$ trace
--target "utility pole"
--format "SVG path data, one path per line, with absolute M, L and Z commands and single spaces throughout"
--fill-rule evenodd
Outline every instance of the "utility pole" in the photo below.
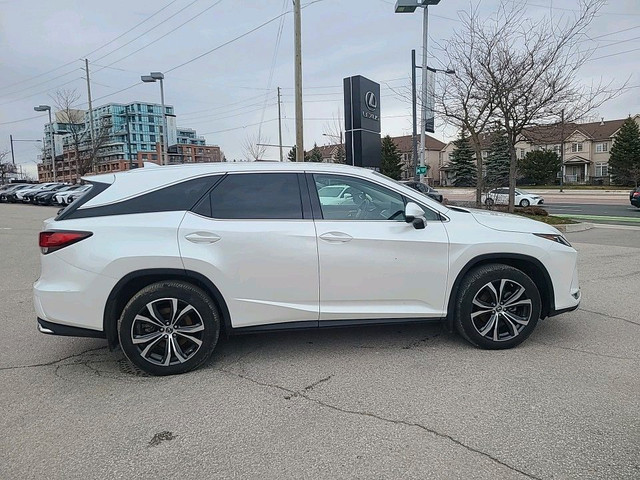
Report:
M 12 135 L 10 135 L 10 139 L 11 153 L 12 163 L 15 168 L 14 146 L 13 148 L 13 139 Z
M 422 101 L 421 118 L 421 146 L 420 167 L 424 167 L 426 163 L 426 133 L 427 95 L 427 77 L 428 73 L 427 60 L 428 28 L 428 5 L 425 5 L 423 9 L 423 47 L 422 70 L 422 80 L 421 97 Z M 420 182 L 424 182 L 424 174 L 421 173 L 419 177 Z
M 280 162 L 283 162 L 283 157 L 282 136 L 281 113 L 281 100 L 280 87 L 277 87 L 278 107 L 278 114 L 279 142 L 279 154 Z
M 560 192 L 563 192 L 564 170 L 564 133 L 565 119 L 564 114 L 565 112 L 564 107 L 561 112 L 561 150 L 560 154 L 561 164 L 560 190 Z
M 301 0 L 294 0 L 294 36 L 295 58 L 295 94 L 296 150 L 296 162 L 304 162 L 303 126 L 302 82 L 302 63 L 301 40 Z
M 88 101 L 89 112 L 90 132 L 90 137 L 92 149 L 92 155 L 95 155 L 94 132 L 94 125 L 92 107 L 92 98 L 91 94 L 90 83 L 89 68 L 88 59 L 85 59 L 85 66 L 87 87 Z M 95 159 L 92 158 L 92 164 Z
M 412 124 L 413 128 L 412 135 L 412 151 L 413 157 L 414 177 L 414 181 L 420 181 L 420 176 L 418 173 L 418 161 L 417 138 L 417 104 L 416 81 L 416 76 L 415 49 L 412 49 L 411 53 L 412 65 Z

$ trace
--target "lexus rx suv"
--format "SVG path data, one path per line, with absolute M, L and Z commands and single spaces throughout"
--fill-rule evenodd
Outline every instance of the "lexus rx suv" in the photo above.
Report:
M 209 358 L 221 336 L 256 331 L 427 321 L 443 322 L 477 347 L 503 350 L 524 342 L 541 319 L 578 308 L 580 297 L 575 251 L 559 231 L 549 225 L 513 215 L 445 206 L 372 170 L 334 164 L 256 162 L 166 166 L 88 177 L 92 189 L 45 223 L 38 240 L 41 248 L 41 275 L 34 285 L 34 301 L 41 333 L 106 338 L 111 348 L 120 345 L 127 358 L 141 369 L 155 375 L 177 374 L 197 368 Z M 350 191 L 340 204 L 317 192 L 331 184 Z

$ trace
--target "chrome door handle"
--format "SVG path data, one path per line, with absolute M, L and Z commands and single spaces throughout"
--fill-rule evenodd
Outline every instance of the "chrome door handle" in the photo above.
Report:
M 220 240 L 221 238 L 219 235 L 207 232 L 195 232 L 184 236 L 185 239 L 193 243 L 209 244 L 214 243 Z
M 345 233 L 341 232 L 337 232 L 333 231 L 334 232 L 328 232 L 320 235 L 319 238 L 327 242 L 334 243 L 343 243 L 351 241 L 353 237 Z

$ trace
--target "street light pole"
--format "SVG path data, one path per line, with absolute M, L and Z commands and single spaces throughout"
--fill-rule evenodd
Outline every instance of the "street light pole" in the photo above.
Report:
M 52 166 L 53 180 L 55 182 L 57 177 L 56 172 L 55 155 L 55 151 L 53 125 L 51 113 L 51 107 L 47 105 L 38 105 L 40 106 L 34 107 L 34 111 L 42 112 L 43 111 L 47 111 L 48 113 L 50 129 L 50 153 L 52 162 Z
M 153 83 L 159 80 L 160 86 L 161 98 L 163 131 L 162 154 L 162 159 L 161 164 L 166 165 L 169 163 L 168 158 L 168 132 L 166 114 L 166 108 L 164 98 L 164 91 L 163 84 L 164 74 L 160 72 L 151 72 L 150 75 L 145 75 L 141 76 L 141 80 L 146 83 Z
M 560 188 L 560 192 L 563 192 L 564 170 L 564 132 L 565 118 L 564 116 L 565 112 L 564 107 L 561 112 L 561 153 L 560 157 L 561 161 L 561 167 Z
M 295 59 L 295 95 L 296 151 L 296 162 L 304 162 L 303 122 L 302 84 L 302 64 L 301 41 L 301 0 L 294 0 L 294 37 Z
M 422 70 L 421 81 L 422 79 L 421 96 L 422 101 L 421 110 L 421 150 L 420 163 L 421 171 L 419 181 L 424 182 L 424 167 L 426 163 L 426 135 L 427 105 L 427 78 L 428 74 L 427 65 L 428 24 L 428 5 L 425 5 L 423 9 L 423 47 Z
M 420 176 L 418 172 L 418 161 L 417 138 L 417 104 L 416 81 L 416 66 L 415 59 L 416 61 L 415 49 L 412 49 L 411 53 L 412 63 L 412 124 L 413 128 L 412 135 L 412 151 L 413 157 L 414 177 L 414 181 L 420 181 Z

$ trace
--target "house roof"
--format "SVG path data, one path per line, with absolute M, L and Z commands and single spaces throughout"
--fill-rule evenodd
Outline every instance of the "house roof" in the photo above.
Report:
M 565 140 L 577 131 L 583 134 L 594 141 L 611 139 L 626 119 L 615 119 L 611 120 L 579 124 L 570 122 L 564 124 L 564 131 L 561 125 L 557 125 L 541 126 L 527 129 L 523 134 L 528 140 L 534 143 L 547 144 L 560 143 L 562 138 L 563 132 Z
M 412 152 L 412 135 L 405 135 L 407 136 L 392 137 L 392 139 L 397 146 L 400 151 L 404 153 L 408 152 Z M 443 149 L 446 145 L 446 144 L 428 135 L 425 135 L 426 143 L 426 150 L 432 150 L 439 151 Z M 419 145 L 419 138 L 418 143 Z

